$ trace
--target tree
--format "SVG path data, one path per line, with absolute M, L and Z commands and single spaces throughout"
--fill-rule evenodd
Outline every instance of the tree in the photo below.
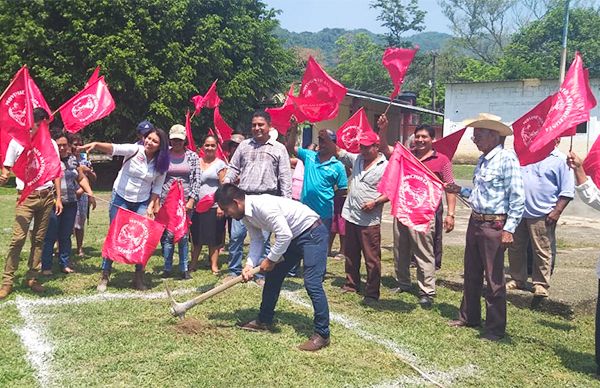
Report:
M 426 13 L 418 8 L 418 0 L 407 0 L 407 4 L 403 4 L 403 0 L 375 0 L 371 2 L 371 7 L 379 9 L 380 13 L 377 20 L 382 22 L 382 25 L 390 30 L 385 35 L 389 46 L 402 47 L 411 47 L 411 43 L 406 40 L 402 35 L 409 31 L 419 32 L 424 30 L 424 20 Z
M 108 117 L 84 130 L 84 135 L 110 140 L 125 140 L 133 137 L 135 124 L 147 117 L 163 129 L 182 121 L 191 96 L 205 91 L 214 80 L 218 78 L 218 91 L 224 101 L 222 111 L 229 123 L 235 123 L 234 118 L 245 121 L 249 112 L 275 91 L 280 90 L 291 81 L 290 71 L 294 65 L 292 56 L 272 34 L 277 24 L 276 13 L 259 0 L 123 0 L 105 1 L 57 0 L 20 2 L 0 0 L 0 82 L 5 85 L 22 64 L 27 64 L 50 105 L 55 109 L 82 87 L 96 65 L 100 65 L 117 105 L 116 110 Z M 205 129 L 212 123 L 211 112 L 204 112 L 193 127 Z
M 512 25 L 509 20 L 509 11 L 517 4 L 517 0 L 438 0 L 445 16 L 450 20 L 453 32 L 460 44 L 486 63 L 495 64 L 503 52 L 504 46 L 508 43 Z
M 511 43 L 507 46 L 503 60 L 500 64 L 504 78 L 509 79 L 536 78 L 558 78 L 560 64 L 561 42 L 563 24 L 564 6 L 559 4 L 541 19 L 531 23 L 513 36 Z M 580 8 L 578 9 L 571 9 L 568 32 L 568 58 L 572 58 L 575 51 L 580 51 L 584 59 L 585 66 L 590 68 L 590 76 L 600 76 L 600 39 L 597 34 L 600 29 L 600 11 L 592 8 Z
M 384 48 L 373 41 L 367 34 L 361 33 L 354 35 L 349 34 L 341 37 L 336 41 L 337 51 L 339 62 L 332 72 L 333 76 L 341 82 L 347 87 L 377 94 L 389 94 L 393 89 L 393 85 L 389 76 L 385 68 L 381 64 Z

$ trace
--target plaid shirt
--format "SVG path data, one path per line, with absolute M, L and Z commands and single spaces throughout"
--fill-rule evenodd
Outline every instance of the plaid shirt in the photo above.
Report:
M 461 196 L 468 196 L 473 211 L 482 214 L 507 214 L 507 219 L 503 229 L 513 234 L 520 221 L 524 210 L 525 195 L 520 166 L 516 156 L 513 151 L 505 150 L 502 145 L 498 145 L 488 153 L 480 157 L 474 172 L 473 183 L 473 189 L 462 189 Z
M 230 183 L 234 182 L 240 177 L 239 187 L 248 193 L 254 193 L 277 192 L 281 196 L 291 199 L 291 170 L 289 156 L 287 150 L 284 145 L 270 138 L 266 143 L 262 144 L 256 142 L 253 138 L 242 141 L 231 159 L 224 181 L 226 183 Z

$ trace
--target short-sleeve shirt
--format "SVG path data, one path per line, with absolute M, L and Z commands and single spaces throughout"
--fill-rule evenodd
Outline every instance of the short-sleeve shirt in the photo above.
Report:
M 7 148 L 5 158 L 3 165 L 7 167 L 12 168 L 25 148 L 12 138 Z M 40 186 L 35 189 L 37 190 L 43 190 L 48 189 L 53 187 L 53 180 L 51 180 L 46 182 Z M 16 190 L 24 190 L 24 185 L 23 181 L 16 177 Z M 58 147 L 55 141 L 51 140 L 55 150 L 59 155 Z
M 452 165 L 449 159 L 444 155 L 434 150 L 432 154 L 427 158 L 421 161 L 424 165 L 430 169 L 442 182 L 447 183 L 454 183 L 454 179 L 452 169 Z
M 201 174 L 199 196 L 200 199 L 207 195 L 213 194 L 218 188 L 220 183 L 218 174 L 224 169 L 227 168 L 227 164 L 223 160 L 219 159 L 215 159 L 213 163 L 205 169 L 202 169 L 202 164 L 200 164 Z M 217 207 L 216 202 L 212 207 Z
M 574 174 L 569 168 L 566 163 L 566 155 L 555 149 L 549 156 L 538 162 L 521 167 L 523 182 L 525 193 L 525 209 L 523 215 L 524 218 L 535 218 L 542 217 L 550 213 L 554 208 L 560 197 L 573 198 L 575 189 Z
M 161 195 L 166 173 L 161 173 L 156 170 L 155 162 L 155 158 L 148 160 L 144 151 L 144 146 L 135 144 L 112 144 L 113 150 L 113 156 L 125 156 L 125 161 L 117 176 L 113 186 L 113 189 L 116 193 L 127 201 L 135 203 L 143 202 L 149 199 L 151 194 Z
M 304 164 L 304 178 L 301 197 L 301 202 L 305 204 L 317 213 L 323 219 L 331 219 L 333 216 L 333 201 L 336 190 L 342 190 L 348 188 L 348 182 L 345 169 L 342 163 L 333 156 L 325 162 L 321 163 L 317 152 L 301 148 L 298 151 L 298 157 Z
M 63 203 L 70 203 L 77 202 L 77 196 L 76 191 L 80 188 L 78 180 L 79 174 L 78 168 L 79 164 L 75 156 L 71 155 L 61 160 L 61 167 L 63 172 L 63 176 L 61 178 L 61 199 Z

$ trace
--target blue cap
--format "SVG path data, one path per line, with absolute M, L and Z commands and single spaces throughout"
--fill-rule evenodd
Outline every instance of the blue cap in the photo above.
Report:
M 146 120 L 144 120 L 137 125 L 137 131 L 140 135 L 145 136 L 150 130 L 154 129 L 154 125 L 148 121 Z

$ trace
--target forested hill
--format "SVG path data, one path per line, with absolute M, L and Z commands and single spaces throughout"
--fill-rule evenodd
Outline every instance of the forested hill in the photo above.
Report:
M 275 31 L 275 35 L 282 39 L 285 47 L 293 47 L 304 48 L 320 52 L 325 62 L 325 66 L 333 66 L 337 63 L 336 48 L 335 42 L 340 37 L 346 34 L 366 33 L 376 42 L 385 46 L 385 40 L 382 35 L 376 34 L 364 29 L 347 30 L 340 28 L 327 28 L 317 32 L 304 32 L 298 33 L 289 31 L 278 27 Z M 407 40 L 419 46 L 422 51 L 439 50 L 451 37 L 451 35 L 437 32 L 422 32 L 407 38 Z

